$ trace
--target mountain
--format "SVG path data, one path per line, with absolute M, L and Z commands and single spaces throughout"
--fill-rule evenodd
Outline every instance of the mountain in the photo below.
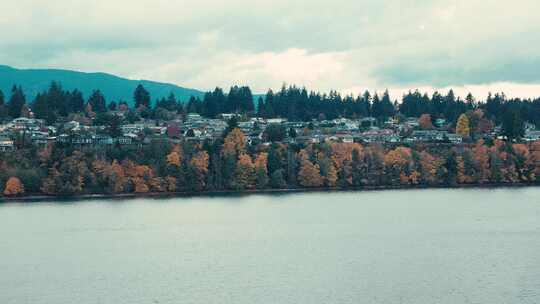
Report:
M 186 102 L 192 96 L 197 96 L 202 97 L 204 92 L 198 90 L 180 87 L 176 85 L 145 80 L 132 80 L 105 73 L 88 73 L 75 71 L 55 69 L 18 69 L 3 65 L 0 65 L 0 87 L 7 99 L 10 95 L 11 89 L 14 84 L 22 86 L 26 96 L 27 102 L 31 102 L 38 93 L 47 90 L 52 81 L 56 81 L 60 83 L 64 89 L 69 90 L 77 89 L 83 92 L 85 98 L 89 97 L 93 90 L 98 89 L 104 94 L 108 101 L 117 101 L 121 100 L 126 101 L 131 105 L 133 102 L 133 94 L 134 90 L 138 84 L 142 84 L 150 93 L 153 101 L 158 98 L 164 97 L 168 96 L 172 91 L 181 102 Z

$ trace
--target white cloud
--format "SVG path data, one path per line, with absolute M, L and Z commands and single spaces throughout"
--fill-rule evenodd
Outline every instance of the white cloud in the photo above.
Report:
M 516 94 L 537 94 L 536 84 L 540 83 L 540 34 L 540 20 L 534 13 L 540 6 L 537 0 L 518 0 L 511 3 L 493 0 L 458 0 L 454 1 L 344 0 L 329 1 L 247 0 L 136 0 L 52 0 L 46 1 L 18 0 L 0 4 L 0 63 L 23 67 L 49 67 L 108 72 L 130 77 L 152 79 L 205 89 L 217 86 L 227 87 L 233 84 L 247 84 L 259 92 L 270 88 L 278 88 L 285 82 L 319 90 L 358 88 L 396 89 L 423 87 L 460 87 L 466 90 L 491 91 L 510 90 Z

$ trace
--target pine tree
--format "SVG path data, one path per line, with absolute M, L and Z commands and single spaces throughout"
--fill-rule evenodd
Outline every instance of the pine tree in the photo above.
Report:
M 100 90 L 94 90 L 92 94 L 89 98 L 88 100 L 88 104 L 90 104 L 92 108 L 92 111 L 96 113 L 102 113 L 107 111 L 105 98 L 101 92 Z
M 22 108 L 23 106 L 26 102 L 25 96 L 23 92 L 21 87 L 13 86 L 12 88 L 11 95 L 8 106 L 8 113 L 12 118 L 16 118 L 20 117 Z
M 82 94 L 79 90 L 76 89 L 71 92 L 70 97 L 70 102 L 72 111 L 76 113 L 79 112 L 84 112 L 84 98 Z
M 148 91 L 141 85 L 143 84 L 139 84 L 136 88 L 134 92 L 134 96 L 135 108 L 137 109 L 142 106 L 147 107 L 145 108 L 150 109 L 150 95 Z

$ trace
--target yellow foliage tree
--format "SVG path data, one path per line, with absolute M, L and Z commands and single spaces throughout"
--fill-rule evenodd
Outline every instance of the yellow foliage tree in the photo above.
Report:
M 326 178 L 326 185 L 330 187 L 336 187 L 338 178 L 338 173 L 334 164 L 332 163 L 331 163 L 328 168 L 328 170 Z
M 310 161 L 308 157 L 308 153 L 303 149 L 299 154 L 300 163 L 301 165 L 300 170 L 298 174 L 298 180 L 300 184 L 305 187 L 319 187 L 323 185 L 323 179 L 321 175 L 319 166 L 314 164 Z
M 457 122 L 456 129 L 456 133 L 461 136 L 465 138 L 468 138 L 470 135 L 470 124 L 467 115 L 463 114 L 459 117 L 459 118 Z
M 175 145 L 172 150 L 167 156 L 167 164 L 173 166 L 180 167 L 183 159 L 183 153 L 182 149 L 179 145 Z
M 227 135 L 224 141 L 223 150 L 224 155 L 239 155 L 245 152 L 246 139 L 244 134 L 239 128 L 235 128 Z
M 10 177 L 6 183 L 5 189 L 4 191 L 4 195 L 9 196 L 15 196 L 19 195 L 24 194 L 25 191 L 24 186 L 20 180 L 16 177 Z
M 249 189 L 254 188 L 255 184 L 255 168 L 250 156 L 246 154 L 241 154 L 237 162 L 235 172 L 235 185 L 237 189 Z
M 206 176 L 208 172 L 209 160 L 209 154 L 205 151 L 201 151 L 194 155 L 191 160 L 190 165 L 195 169 L 196 175 L 196 183 L 197 184 L 193 185 L 195 189 L 200 190 L 204 189 L 206 185 Z

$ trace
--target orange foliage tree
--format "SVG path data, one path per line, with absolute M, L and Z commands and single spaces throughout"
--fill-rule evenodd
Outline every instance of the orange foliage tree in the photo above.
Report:
M 239 156 L 236 166 L 235 173 L 235 180 L 234 184 L 236 189 L 251 189 L 255 187 L 255 182 L 256 178 L 255 173 L 255 168 L 250 156 L 244 153 Z
M 20 195 L 25 193 L 24 185 L 23 184 L 18 177 L 10 177 L 7 181 L 5 186 L 4 195 L 9 196 L 15 196 Z
M 172 150 L 167 156 L 167 164 L 170 166 L 180 167 L 183 160 L 183 153 L 182 149 L 180 145 L 175 145 Z
M 298 180 L 301 185 L 305 187 L 319 187 L 323 185 L 323 179 L 320 173 L 319 165 L 314 164 L 309 160 L 309 156 L 305 150 L 303 150 L 299 153 L 300 165 L 300 169 L 298 175 Z
M 257 188 L 261 189 L 265 188 L 268 184 L 269 183 L 268 170 L 268 153 L 264 152 L 262 152 L 258 154 L 256 159 L 254 163 L 255 172 L 256 180 L 256 184 Z
M 235 128 L 225 137 L 223 146 L 223 150 L 222 150 L 225 155 L 235 155 L 237 156 L 245 152 L 246 139 L 244 134 L 239 128 Z
M 384 157 L 385 174 L 387 179 L 390 184 L 407 184 L 412 183 L 414 184 L 418 182 L 418 173 L 413 170 L 412 156 L 412 152 L 410 148 L 404 147 L 397 147 L 396 149 L 388 151 Z
M 203 190 L 206 186 L 206 177 L 208 172 L 209 160 L 209 154 L 205 151 L 200 151 L 191 158 L 190 165 L 194 169 L 195 177 L 193 188 L 197 190 Z

